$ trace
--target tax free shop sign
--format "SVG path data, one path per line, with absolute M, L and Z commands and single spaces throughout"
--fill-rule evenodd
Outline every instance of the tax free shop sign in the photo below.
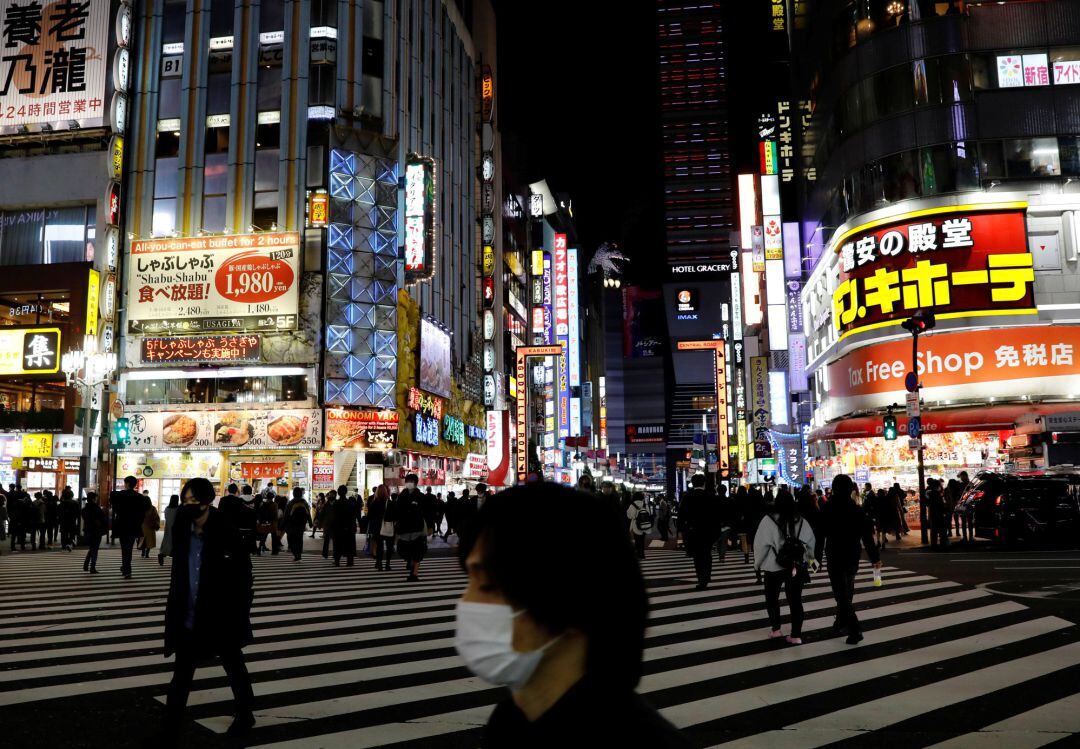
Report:
M 984 403 L 991 398 L 1016 401 L 1023 395 L 1033 398 L 1067 398 L 1080 391 L 1080 327 L 1041 325 L 938 333 L 921 336 L 916 371 L 923 386 L 922 397 L 925 402 Z M 827 366 L 827 398 L 821 403 L 829 420 L 865 410 L 879 409 L 894 403 L 902 403 L 905 394 L 904 379 L 911 366 L 911 338 L 904 338 L 858 348 Z

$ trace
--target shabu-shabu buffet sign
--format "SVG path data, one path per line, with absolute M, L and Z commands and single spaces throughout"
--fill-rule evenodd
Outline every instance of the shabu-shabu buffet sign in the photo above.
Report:
M 131 438 L 129 450 L 146 451 L 185 450 L 216 450 L 319 449 L 322 445 L 322 413 L 317 409 L 285 409 L 281 410 L 250 410 L 168 412 L 135 413 L 130 416 Z
M 127 296 L 129 333 L 214 333 L 228 331 L 294 330 L 297 325 L 299 267 L 299 233 L 283 232 L 136 241 L 132 243 Z

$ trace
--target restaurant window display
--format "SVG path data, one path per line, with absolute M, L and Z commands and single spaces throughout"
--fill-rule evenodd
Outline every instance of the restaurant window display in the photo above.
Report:
M 276 452 L 249 454 L 232 453 L 227 456 L 229 476 L 229 482 L 241 485 L 246 484 L 252 486 L 255 493 L 260 493 L 270 486 L 277 495 L 291 496 L 291 491 L 295 486 L 311 489 L 310 453 Z

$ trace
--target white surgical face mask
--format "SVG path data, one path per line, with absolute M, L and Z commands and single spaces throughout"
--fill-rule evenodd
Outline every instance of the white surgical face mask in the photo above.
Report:
M 407 482 L 406 484 L 406 488 L 410 490 L 416 489 L 417 488 L 417 484 L 413 482 Z
M 455 648 L 471 671 L 485 681 L 514 690 L 520 689 L 529 681 L 547 649 L 560 638 L 554 638 L 539 649 L 530 651 L 518 651 L 513 648 L 513 621 L 522 611 L 515 612 L 507 605 L 458 601 L 456 609 L 456 629 Z

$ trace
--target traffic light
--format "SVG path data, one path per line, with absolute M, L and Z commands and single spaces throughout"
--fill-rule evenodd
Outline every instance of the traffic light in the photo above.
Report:
M 126 417 L 120 417 L 113 422 L 112 438 L 112 442 L 115 447 L 127 447 L 130 442 L 130 430 L 129 419 Z
M 898 435 L 896 418 L 893 414 L 892 408 L 891 406 L 883 419 L 883 435 L 886 440 L 896 440 Z
M 901 323 L 902 328 L 915 335 L 928 331 L 934 328 L 936 324 L 936 320 L 933 312 L 926 310 L 919 310 L 910 318 Z

